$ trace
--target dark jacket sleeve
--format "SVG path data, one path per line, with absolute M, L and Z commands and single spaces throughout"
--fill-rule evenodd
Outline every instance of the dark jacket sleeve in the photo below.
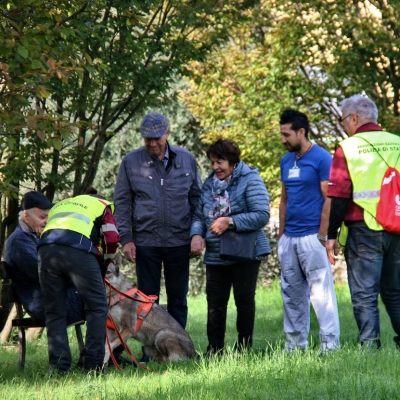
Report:
M 203 193 L 198 202 L 197 205 L 195 212 L 192 218 L 190 233 L 190 237 L 191 237 L 195 235 L 199 235 L 203 237 L 204 238 L 206 234 L 207 229 L 203 214 L 204 200 L 205 193 Z M 204 187 L 203 185 L 203 190 L 205 191 L 208 189 L 205 189 L 206 183 Z
M 21 274 L 36 282 L 39 282 L 38 265 L 37 242 L 31 233 L 27 233 L 14 238 L 12 243 L 12 247 L 8 249 L 12 262 L 12 266 L 18 269 Z
M 189 195 L 190 211 L 192 218 L 194 214 L 198 203 L 198 202 L 200 198 L 201 194 L 202 183 L 199 175 L 197 169 L 197 165 L 195 160 L 193 156 L 192 168 L 194 173 L 194 177 L 192 185 L 190 189 Z
M 337 237 L 338 230 L 341 224 L 344 220 L 350 199 L 349 198 L 331 197 L 331 205 L 329 221 L 328 235 L 328 239 L 336 239 Z
M 128 175 L 127 176 L 126 164 L 127 160 L 125 157 L 121 164 L 117 178 L 114 194 L 115 216 L 121 244 L 124 245 L 129 242 L 133 242 L 131 226 L 131 217 L 132 197 L 133 195 Z

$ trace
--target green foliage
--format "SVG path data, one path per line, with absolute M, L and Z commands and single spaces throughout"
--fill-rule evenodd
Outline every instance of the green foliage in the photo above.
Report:
M 246 3 L 241 0 L 196 1 L 186 0 L 134 0 L 45 2 L 37 0 L 0 1 L 0 137 L 0 194 L 7 195 L 34 189 L 42 191 L 52 200 L 81 194 L 94 182 L 105 145 L 111 138 L 125 132 L 130 121 L 140 116 L 144 109 L 157 106 L 165 101 L 165 96 L 176 75 L 188 75 L 187 64 L 192 60 L 204 60 L 211 50 L 226 40 L 230 27 L 236 24 Z M 11 202 L 2 198 L 5 211 L 0 231 L 0 248 L 3 248 L 6 226 L 10 232 L 17 217 L 17 201 Z
M 259 37 L 257 31 L 265 22 L 264 18 L 260 18 L 260 8 L 256 8 L 250 15 L 246 14 L 248 21 L 231 33 L 232 37 L 229 43 L 216 52 L 204 63 L 193 62 L 191 65 L 193 70 L 193 76 L 190 82 L 192 89 L 182 92 L 182 96 L 189 105 L 190 109 L 199 120 L 204 128 L 203 138 L 208 143 L 219 137 L 228 137 L 238 142 L 242 151 L 242 158 L 248 163 L 259 167 L 262 176 L 270 187 L 269 178 L 277 174 L 277 165 L 272 161 L 282 155 L 283 151 L 278 148 L 272 139 L 278 139 L 277 132 L 270 132 L 266 135 L 266 128 L 280 111 L 276 98 L 288 99 L 288 90 L 277 81 L 266 58 L 270 45 Z M 248 29 L 250 22 L 252 27 Z
M 241 147 L 243 160 L 258 167 L 274 200 L 279 196 L 279 161 L 285 151 L 280 142 L 279 127 L 279 116 L 285 107 L 298 108 L 309 116 L 312 125 L 310 136 L 315 142 L 329 150 L 333 150 L 337 142 L 347 136 L 336 120 L 340 114 L 338 104 L 344 97 L 357 93 L 365 93 L 377 103 L 381 122 L 385 128 L 399 134 L 399 47 L 399 10 L 397 1 L 366 1 L 354 2 L 350 0 L 293 2 L 277 0 L 262 0 L 261 4 L 243 12 L 244 23 L 232 30 L 230 41 L 212 53 L 205 63 L 194 61 L 190 64 L 193 73 L 190 80 L 190 89 L 182 92 L 182 96 L 195 116 L 199 119 L 204 130 L 202 138 L 208 143 L 219 137 L 228 137 L 237 141 Z
M 399 61 L 400 38 L 399 34 L 398 1 L 364 1 L 354 2 L 350 0 L 330 1 L 315 0 L 301 3 L 289 3 L 278 0 L 277 4 L 285 15 L 281 21 L 281 29 L 290 33 L 287 38 L 282 37 L 281 44 L 285 43 L 287 61 L 293 63 L 303 69 L 317 70 L 325 82 L 319 83 L 313 76 L 305 75 L 308 81 L 325 88 L 325 92 L 320 91 L 322 96 L 330 92 L 336 93 L 338 99 L 357 93 L 364 92 L 376 102 L 380 111 L 381 121 L 384 126 L 395 133 L 400 133 L 398 119 L 400 107 L 398 102 L 399 92 L 399 72 L 396 66 Z M 315 100 L 321 102 L 321 96 Z
M 51 199 L 56 191 L 66 191 L 62 195 L 81 194 L 94 180 L 105 143 L 113 136 L 122 132 L 130 120 L 145 108 L 157 104 L 166 92 L 176 74 L 187 74 L 186 64 L 192 60 L 201 60 L 216 46 L 226 39 L 229 27 L 234 24 L 240 14 L 236 8 L 244 6 L 241 1 L 127 1 L 117 0 L 106 2 L 102 0 L 53 3 L 29 0 L 11 1 L 0 3 L 0 100 L 3 106 L 0 110 L 0 147 L 3 151 L 3 165 L 16 163 L 23 159 L 18 166 L 11 165 L 0 170 L 5 177 L 4 182 L 28 181 L 40 191 L 45 181 L 48 194 Z

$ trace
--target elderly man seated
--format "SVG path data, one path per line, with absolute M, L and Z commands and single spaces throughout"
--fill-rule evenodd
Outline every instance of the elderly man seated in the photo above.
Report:
M 6 243 L 6 262 L 8 266 L 14 289 L 25 310 L 31 317 L 45 320 L 45 312 L 40 287 L 38 271 L 38 264 L 37 245 L 41 234 L 46 224 L 49 210 L 53 207 L 53 203 L 48 200 L 42 193 L 35 191 L 31 191 L 26 193 L 22 201 L 19 221 L 19 225 L 9 237 Z M 67 293 L 67 324 L 71 324 L 78 321 L 85 319 L 83 304 L 80 296 L 72 284 Z
M 25 194 L 21 204 L 21 212 L 19 220 L 19 225 L 9 237 L 6 243 L 6 262 L 9 267 L 9 271 L 15 292 L 27 313 L 34 318 L 45 320 L 45 312 L 39 280 L 37 247 L 40 236 L 47 222 L 48 214 L 53 205 L 42 193 L 35 191 L 30 191 Z M 67 326 L 78 321 L 85 320 L 84 304 L 80 296 L 75 287 L 71 284 L 67 291 L 66 307 L 67 315 Z M 123 346 L 118 346 L 114 351 L 114 355 L 119 364 L 124 365 L 132 365 L 133 363 L 123 358 L 121 354 L 123 350 Z M 112 361 L 108 364 L 112 366 Z

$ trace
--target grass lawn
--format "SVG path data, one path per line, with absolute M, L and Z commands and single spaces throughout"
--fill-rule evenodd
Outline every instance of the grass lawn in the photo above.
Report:
M 77 369 L 65 376 L 49 377 L 48 370 L 46 336 L 28 345 L 26 371 L 18 371 L 18 355 L 14 346 L 0 346 L 0 400 L 12 399 L 197 399 L 400 399 L 398 384 L 400 354 L 395 348 L 392 338 L 394 334 L 385 310 L 381 307 L 382 350 L 361 352 L 356 344 L 357 330 L 353 315 L 347 284 L 337 286 L 341 324 L 341 340 L 342 348 L 326 356 L 319 355 L 318 326 L 312 312 L 310 348 L 306 353 L 288 355 L 282 354 L 283 345 L 282 308 L 279 285 L 275 284 L 272 288 L 260 288 L 257 293 L 257 309 L 253 351 L 247 354 L 239 355 L 231 352 L 229 346 L 234 343 L 236 336 L 234 303 L 231 297 L 226 338 L 227 351 L 223 358 L 205 359 L 201 356 L 197 359 L 182 363 L 167 365 L 148 364 L 154 373 L 148 373 L 130 366 L 119 372 L 111 368 L 106 376 L 93 377 L 83 374 Z M 187 329 L 199 353 L 204 353 L 207 344 L 206 331 L 206 304 L 205 295 L 189 299 L 189 319 Z M 70 332 L 70 341 L 75 361 L 78 354 L 73 328 Z M 139 342 L 131 341 L 131 347 L 135 354 L 139 354 L 141 348 Z

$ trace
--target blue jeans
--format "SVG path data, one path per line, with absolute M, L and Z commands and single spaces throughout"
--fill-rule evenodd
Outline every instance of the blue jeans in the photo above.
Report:
M 167 299 L 167 307 L 168 311 L 178 322 L 184 328 L 186 327 L 188 310 L 186 297 L 187 297 L 189 281 L 189 261 L 190 245 L 183 245 L 185 246 L 170 247 L 136 246 L 136 268 L 138 283 L 137 281 L 138 289 L 148 295 L 160 295 L 160 286 L 162 266 L 164 265 L 164 274 Z
M 345 249 L 345 257 L 347 265 L 349 283 L 354 313 L 359 330 L 358 342 L 380 346 L 380 328 L 378 304 L 378 298 L 379 292 L 391 320 L 393 328 L 398 336 L 400 333 L 400 236 L 384 231 L 374 231 L 368 228 L 364 221 L 348 223 L 349 231 Z M 397 336 L 394 341 L 400 341 Z

